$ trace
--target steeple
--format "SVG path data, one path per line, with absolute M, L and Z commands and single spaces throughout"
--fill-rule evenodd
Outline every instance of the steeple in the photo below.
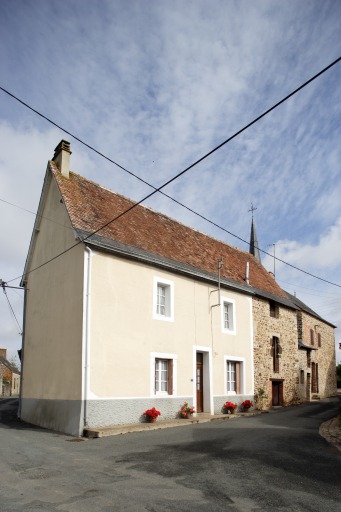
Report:
M 250 241 L 249 252 L 254 255 L 256 259 L 260 262 L 261 262 L 261 260 L 258 242 L 254 220 L 253 212 L 257 209 L 251 203 L 251 208 L 252 209 L 248 210 L 252 212 L 252 221 L 251 226 Z

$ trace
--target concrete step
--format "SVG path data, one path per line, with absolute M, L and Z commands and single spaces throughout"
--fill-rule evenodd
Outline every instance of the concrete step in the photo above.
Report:
M 136 432 L 141 432 L 147 430 L 154 430 L 166 428 L 181 427 L 218 420 L 226 420 L 235 419 L 242 416 L 252 416 L 256 414 L 260 414 L 260 411 L 251 411 L 247 413 L 236 413 L 232 415 L 226 414 L 211 415 L 207 413 L 198 413 L 189 419 L 178 418 L 171 420 L 162 420 L 158 419 L 155 423 L 143 422 L 135 424 L 131 424 L 113 425 L 105 427 L 96 427 L 84 429 L 83 436 L 90 438 L 98 438 Z

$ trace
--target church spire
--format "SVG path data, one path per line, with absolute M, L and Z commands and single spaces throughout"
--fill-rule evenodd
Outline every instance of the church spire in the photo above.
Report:
M 248 210 L 252 212 L 252 221 L 251 226 L 250 241 L 249 252 L 254 255 L 256 259 L 260 262 L 261 262 L 260 252 L 258 247 L 258 241 L 256 232 L 256 228 L 255 226 L 253 213 L 257 208 L 254 207 L 252 203 L 251 204 L 251 208 L 252 209 Z

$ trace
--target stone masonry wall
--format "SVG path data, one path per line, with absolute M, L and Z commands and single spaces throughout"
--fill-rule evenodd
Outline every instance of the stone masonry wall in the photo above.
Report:
M 336 368 L 335 349 L 334 328 L 328 324 L 304 312 L 300 312 L 302 327 L 302 344 L 313 347 L 313 350 L 299 349 L 300 354 L 299 363 L 300 373 L 303 372 L 305 377 L 302 392 L 306 391 L 306 381 L 310 373 L 310 379 L 311 381 L 312 363 L 318 364 L 318 392 L 312 393 L 310 388 L 310 395 L 316 394 L 321 398 L 329 397 L 337 394 L 336 383 Z M 312 330 L 314 334 L 314 343 L 312 344 L 310 331 Z M 318 345 L 318 334 L 320 334 L 321 346 Z M 308 366 L 309 360 L 308 352 L 310 352 L 310 367 Z
M 257 395 L 259 388 L 264 389 L 267 398 L 263 402 L 266 408 L 272 405 L 272 383 L 271 379 L 278 380 L 283 380 L 283 405 L 297 402 L 299 399 L 296 388 L 299 365 L 298 350 L 298 333 L 296 311 L 279 305 L 278 308 L 278 318 L 270 317 L 270 310 L 269 301 L 261 298 L 253 298 L 253 305 L 254 331 L 254 368 L 255 394 Z M 271 353 L 271 341 L 273 337 L 277 337 L 281 348 L 281 352 L 279 356 L 279 372 L 273 372 L 273 359 Z

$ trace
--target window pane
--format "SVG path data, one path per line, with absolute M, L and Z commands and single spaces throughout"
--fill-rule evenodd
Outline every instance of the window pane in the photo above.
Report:
M 227 364 L 227 390 L 230 391 L 236 392 L 236 363 L 234 362 L 228 361 Z
M 164 392 L 168 392 L 168 360 L 156 359 L 155 364 L 155 388 L 156 392 L 160 391 Z
M 166 315 L 166 286 L 161 284 L 158 284 L 157 289 L 157 314 L 162 315 Z
M 229 304 L 225 303 L 224 304 L 224 327 L 225 329 L 229 329 Z

